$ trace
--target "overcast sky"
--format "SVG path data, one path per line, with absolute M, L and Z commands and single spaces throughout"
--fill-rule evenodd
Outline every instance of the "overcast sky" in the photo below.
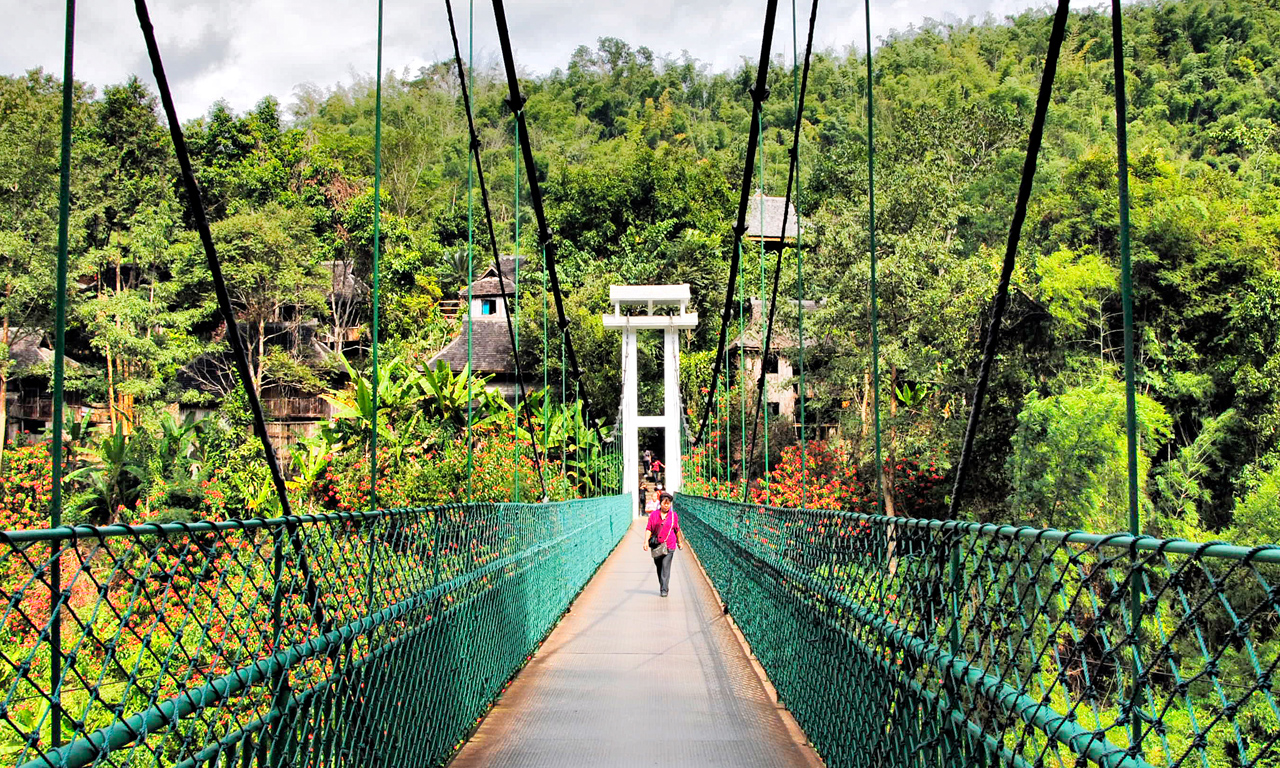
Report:
M 224 99 L 236 110 L 246 110 L 270 93 L 289 105 L 296 86 L 307 82 L 325 88 L 375 70 L 376 2 L 340 0 L 151 0 L 151 13 L 181 121 L 203 115 L 214 101 Z M 684 51 L 718 71 L 758 55 L 765 2 L 755 0 L 507 0 L 506 7 L 517 63 L 522 73 L 544 73 L 565 65 L 575 47 L 610 35 L 676 58 Z M 78 4 L 75 77 L 99 87 L 120 82 L 135 73 L 153 82 L 131 0 L 94 0 Z M 0 43 L 0 73 L 15 75 L 36 66 L 61 75 L 64 9 L 57 0 L 0 0 L 0 15 L 8 21 Z M 399 72 L 452 56 L 443 1 L 385 0 L 385 67 Z M 944 20 L 1004 15 L 1045 5 L 1045 0 L 872 0 L 873 34 L 876 38 L 932 18 Z M 865 40 L 863 0 L 822 0 L 815 43 L 816 47 L 842 49 Z M 475 54 L 477 62 L 494 61 L 499 54 L 491 3 L 479 0 L 475 4 Z M 774 51 L 792 55 L 790 4 L 780 3 Z M 454 0 L 465 56 L 467 0 Z M 799 0 L 801 46 L 810 3 Z

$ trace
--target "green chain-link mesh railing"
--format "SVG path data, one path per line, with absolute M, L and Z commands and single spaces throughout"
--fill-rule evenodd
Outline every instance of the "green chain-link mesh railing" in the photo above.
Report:
M 1129 536 L 1070 533 L 1034 528 L 892 518 L 821 510 L 782 509 L 678 495 L 676 504 L 688 539 L 786 704 L 830 766 L 1195 766 L 1205 768 L 1280 765 L 1280 718 L 1274 677 L 1280 654 L 1280 547 L 1243 547 Z M 1140 619 L 1135 628 L 1129 604 L 1131 584 L 1140 589 Z
M 519 669 L 625 532 L 632 512 L 628 495 L 548 504 L 466 505 L 279 519 L 0 532 L 0 569 L 9 585 L 0 631 L 20 642 L 20 655 L 0 655 L 0 747 L 8 764 L 31 766 L 430 766 L 446 761 L 515 671 Z M 63 672 L 58 690 L 50 692 L 50 574 L 60 561 L 62 592 L 55 611 L 61 626 Z M 52 702 L 62 703 L 64 747 L 51 748 Z

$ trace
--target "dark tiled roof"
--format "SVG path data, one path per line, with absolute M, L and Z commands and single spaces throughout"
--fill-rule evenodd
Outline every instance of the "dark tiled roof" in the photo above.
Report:
M 730 350 L 740 348 L 750 351 L 760 351 L 763 345 L 763 325 L 768 322 L 767 303 L 755 296 L 746 300 L 746 307 L 749 320 L 747 329 L 727 345 Z M 791 330 L 792 320 L 786 316 L 795 312 L 794 302 L 787 302 L 775 313 L 773 334 L 769 344 L 771 352 L 797 346 L 797 341 Z M 804 312 L 809 313 L 816 311 L 820 306 L 820 301 L 806 300 L 803 304 Z M 810 335 L 805 333 L 806 340 L 809 344 Z M 788 303 L 791 305 L 791 313 L 787 312 Z
M 783 209 L 785 197 L 764 196 L 764 218 L 762 227 L 760 207 L 761 195 L 755 195 L 750 199 L 746 220 L 747 228 L 746 237 L 760 239 L 763 231 L 767 240 L 778 240 L 782 235 Z M 785 233 L 786 241 L 794 240 L 799 226 L 799 221 L 794 205 L 788 206 Z
M 50 340 L 51 334 L 39 329 L 28 327 L 12 327 L 10 331 L 9 358 L 15 365 L 14 375 L 19 376 L 25 375 L 27 369 L 38 368 L 46 374 L 51 370 L 55 355 Z M 68 368 L 76 369 L 81 365 L 75 360 L 66 356 L 65 363 Z
M 53 351 L 46 346 L 43 333 L 32 332 L 28 329 L 15 329 L 11 334 L 11 340 L 9 346 L 10 359 L 20 368 L 28 368 L 42 363 L 53 364 Z
M 505 318 L 501 319 L 477 319 L 473 322 L 472 341 L 472 369 L 478 374 L 514 373 L 515 367 L 510 336 Z M 467 335 L 465 323 L 461 333 L 443 350 L 428 361 L 428 367 L 434 369 L 439 361 L 445 361 L 455 373 L 463 370 L 467 363 Z
M 516 262 L 519 261 L 522 280 L 529 275 L 537 274 L 536 265 L 532 264 L 523 256 L 519 257 L 504 255 L 500 260 L 502 271 L 502 280 L 505 285 L 500 284 L 497 270 L 490 261 L 489 265 L 471 285 L 471 293 L 474 298 L 500 296 L 504 294 L 503 287 L 507 296 L 514 296 Z M 460 292 L 460 296 L 465 296 L 467 292 L 465 288 Z

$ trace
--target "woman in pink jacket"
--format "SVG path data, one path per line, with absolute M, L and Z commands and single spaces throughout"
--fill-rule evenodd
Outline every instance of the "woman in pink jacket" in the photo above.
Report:
M 653 558 L 659 581 L 660 595 L 665 598 L 668 594 L 672 561 L 676 550 L 681 548 L 678 517 L 673 507 L 673 496 L 668 492 L 664 491 L 660 494 L 659 507 L 650 514 L 643 536 L 644 540 L 643 547 Z

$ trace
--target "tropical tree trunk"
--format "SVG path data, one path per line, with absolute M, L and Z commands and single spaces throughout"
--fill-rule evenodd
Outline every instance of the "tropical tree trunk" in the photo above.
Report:
M 897 441 L 898 430 L 896 420 L 898 412 L 898 404 L 894 394 L 896 390 L 896 368 L 891 368 L 888 385 L 889 425 L 889 438 L 885 447 L 884 489 L 885 503 L 885 514 L 891 517 L 896 516 L 896 505 L 895 498 L 896 476 Z
M 116 431 L 118 422 L 116 390 L 115 385 L 114 359 L 109 344 L 105 352 L 107 381 L 107 393 L 109 424 L 113 433 Z
M 255 388 L 261 397 L 261 386 L 263 378 L 264 359 L 265 351 L 265 318 L 258 318 L 257 359 L 254 367 L 254 379 L 253 383 Z
M 7 313 L 3 316 L 3 325 L 0 331 L 0 340 L 7 356 L 5 360 L 0 360 L 0 466 L 3 466 L 4 456 L 7 446 L 8 421 L 7 402 L 7 388 L 12 357 L 8 347 L 10 340 L 10 319 Z M 12 286 L 6 288 L 6 296 L 11 294 Z

